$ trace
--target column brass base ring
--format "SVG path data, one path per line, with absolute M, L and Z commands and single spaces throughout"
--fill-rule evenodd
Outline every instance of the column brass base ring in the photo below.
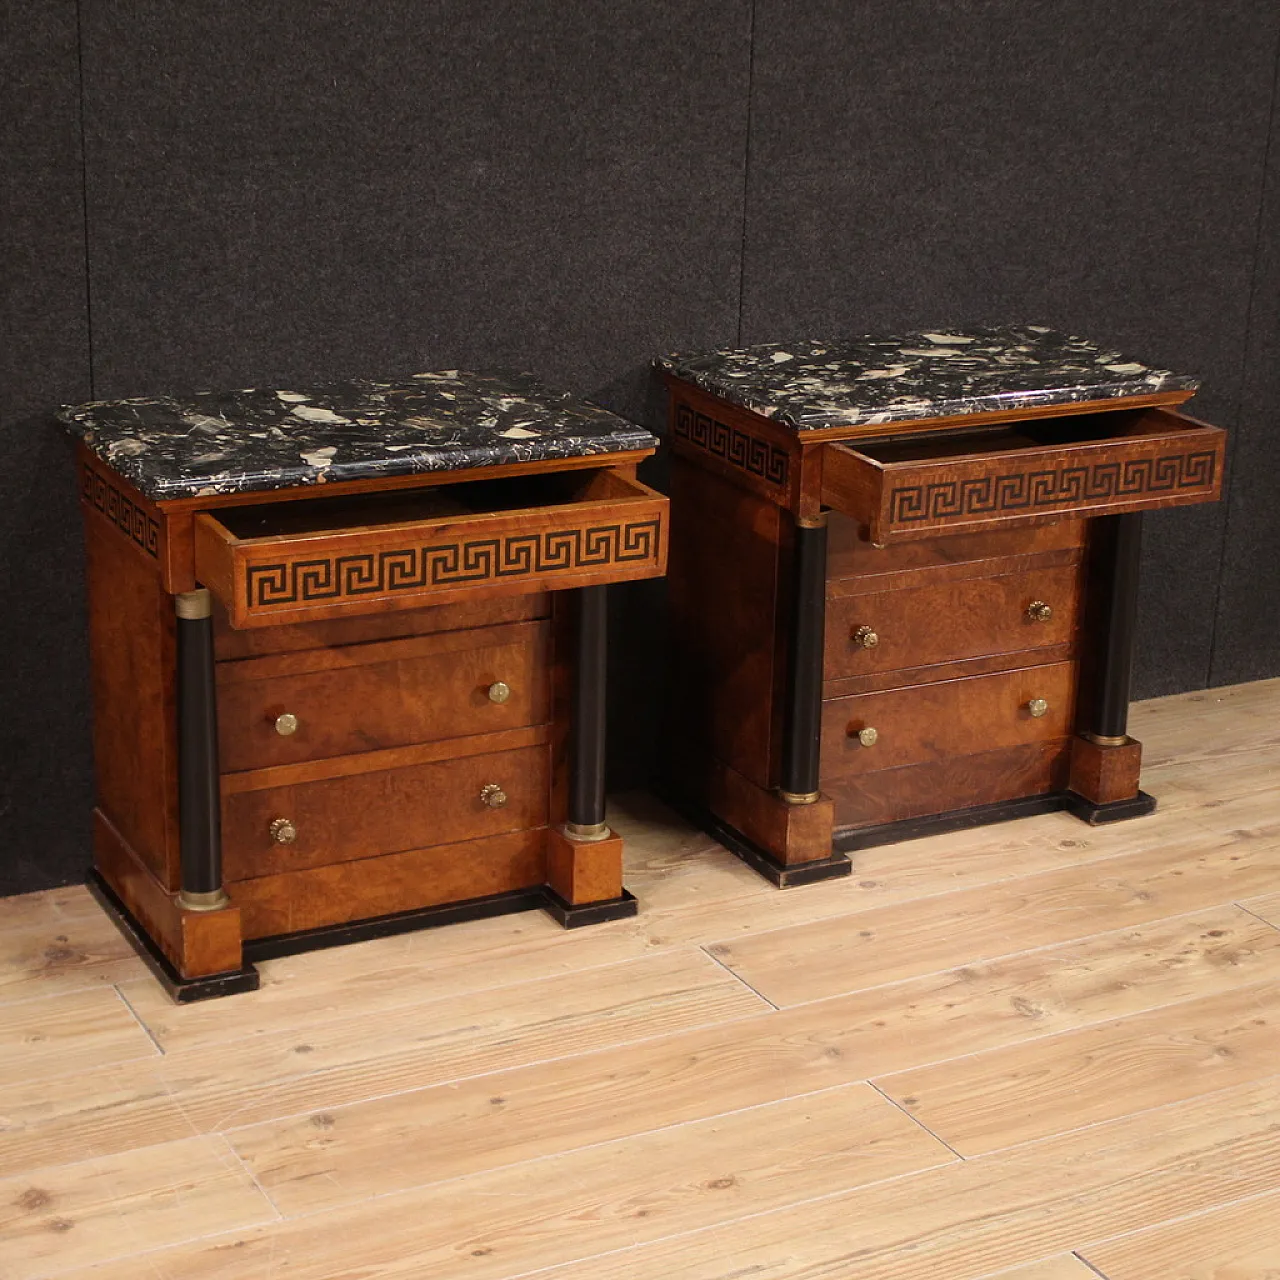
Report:
M 213 891 L 197 892 L 182 890 L 177 894 L 177 903 L 180 908 L 193 911 L 212 911 L 222 909 L 230 904 L 230 899 L 224 889 L 218 889 Z
M 598 842 L 611 838 L 612 833 L 607 824 L 603 822 L 595 824 L 579 824 L 566 821 L 559 830 L 568 838 L 581 843 Z
M 1083 736 L 1092 743 L 1101 747 L 1117 747 L 1127 745 L 1133 741 L 1128 735 L 1114 736 L 1105 736 L 1086 731 Z
M 816 803 L 822 794 L 818 791 L 807 793 L 793 793 L 780 789 L 778 794 L 786 803 L 794 805 L 806 805 Z

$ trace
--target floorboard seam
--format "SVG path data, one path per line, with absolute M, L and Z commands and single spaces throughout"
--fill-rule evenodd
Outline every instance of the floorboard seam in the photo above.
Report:
M 1257 920 L 1265 926 L 1280 932 L 1280 925 L 1260 915 L 1241 902 L 1237 902 L 1233 904 L 1247 914 Z
M 113 989 L 121 1002 L 154 1046 L 161 1057 L 167 1056 L 167 1052 L 150 1028 L 129 1001 L 118 984 L 113 984 Z
M 775 1007 L 789 1010 L 802 1008 L 876 991 L 886 991 L 891 988 L 980 966 L 991 965 L 1060 948 L 1079 945 L 1112 935 L 1129 933 L 1181 920 L 1187 920 L 1226 908 L 1240 907 L 1238 903 L 1228 899 L 1169 916 L 1157 917 L 1142 922 L 1055 941 L 1006 953 L 978 957 L 957 964 L 913 974 L 887 982 L 872 984 Z M 1244 908 L 1239 908 L 1271 929 L 1276 927 Z
M 943 1146 L 955 1156 L 958 1161 L 965 1163 L 968 1159 L 938 1134 L 932 1130 L 881 1088 L 872 1079 L 866 1082 L 896 1110 L 906 1117 L 910 1122 Z
M 1091 1272 L 1102 1280 L 1108 1280 L 1107 1276 L 1078 1250 L 1073 1250 L 1071 1256 L 1074 1257 Z
M 748 982 L 739 974 L 727 965 L 705 944 L 698 948 L 716 965 L 731 976 L 744 987 L 770 1007 L 774 1011 L 778 1011 L 780 1007 Z
M 216 1136 L 231 1156 L 236 1165 L 241 1168 L 275 1214 L 278 1221 L 286 1221 L 286 1216 L 274 1199 L 260 1181 L 253 1169 L 224 1134 L 217 1134 Z

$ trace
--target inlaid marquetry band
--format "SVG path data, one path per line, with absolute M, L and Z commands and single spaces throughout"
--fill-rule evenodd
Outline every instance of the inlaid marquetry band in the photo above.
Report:
M 82 493 L 85 500 L 115 525 L 149 555 L 158 558 L 159 522 L 138 506 L 88 463 L 82 463 L 83 476 Z
M 1216 453 L 1207 451 L 1079 465 L 1068 465 L 1057 469 L 984 476 L 893 488 L 890 495 L 890 526 L 909 525 L 915 522 L 997 513 L 1025 513 L 1090 502 L 1186 491 L 1211 491 L 1215 481 Z
M 246 576 L 246 599 L 251 610 L 463 585 L 474 585 L 537 576 L 550 576 L 637 562 L 656 561 L 661 547 L 661 519 L 535 533 L 518 533 L 443 544 L 248 566 Z
M 724 423 L 679 401 L 675 408 L 673 431 L 675 436 L 732 466 L 758 478 L 768 484 L 781 488 L 786 488 L 789 474 L 789 456 L 784 449 L 772 442 L 758 437 L 738 427 Z

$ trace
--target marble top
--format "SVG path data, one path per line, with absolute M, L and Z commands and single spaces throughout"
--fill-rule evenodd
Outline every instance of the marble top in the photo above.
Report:
M 659 443 L 650 433 L 603 409 L 548 388 L 527 374 L 490 375 L 451 371 L 420 373 L 390 383 L 357 379 L 295 389 L 248 388 L 236 391 L 104 401 L 60 409 L 56 419 L 109 466 L 149 498 L 162 500 L 650 449 Z
M 760 345 L 703 353 L 674 353 L 658 360 L 660 367 L 714 395 L 798 430 L 890 423 L 1142 396 L 1159 392 L 1197 389 L 1199 380 L 1146 365 L 1115 350 L 1035 325 L 958 329 Z

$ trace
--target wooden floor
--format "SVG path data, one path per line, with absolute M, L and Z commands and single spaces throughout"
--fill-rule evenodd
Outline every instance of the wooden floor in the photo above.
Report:
M 863 853 L 849 880 L 779 892 L 643 796 L 617 805 L 639 918 L 566 934 L 539 913 L 465 925 L 268 963 L 261 992 L 181 1009 L 171 1005 L 79 887 L 0 901 L 0 1278 L 60 1275 L 108 1280 L 309 1280 L 370 1277 L 581 1280 L 966 1280 L 1259 1280 L 1280 1277 L 1280 680 L 1142 704 L 1131 727 L 1146 743 L 1145 785 L 1162 801 L 1156 816 L 1096 831 L 1060 814 Z

